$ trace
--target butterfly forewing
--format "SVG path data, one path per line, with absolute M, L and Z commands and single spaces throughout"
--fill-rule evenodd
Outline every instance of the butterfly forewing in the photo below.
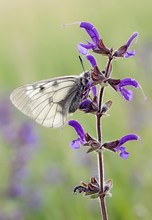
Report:
M 37 122 L 42 125 L 46 127 L 59 127 L 63 126 L 66 122 L 69 111 L 70 106 L 72 102 L 77 94 L 77 92 L 81 90 L 81 80 L 80 76 L 68 76 L 66 77 L 61 77 L 40 81 L 32 84 L 28 84 L 24 86 L 20 87 L 13 91 L 10 98 L 13 104 L 21 111 L 25 114 L 32 118 Z

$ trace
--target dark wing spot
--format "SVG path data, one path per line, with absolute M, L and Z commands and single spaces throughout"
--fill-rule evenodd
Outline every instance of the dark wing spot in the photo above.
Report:
M 58 86 L 58 82 L 59 81 L 55 80 L 52 85 L 53 86 L 57 87 Z
M 40 85 L 40 91 L 43 91 L 45 88 L 43 85 Z

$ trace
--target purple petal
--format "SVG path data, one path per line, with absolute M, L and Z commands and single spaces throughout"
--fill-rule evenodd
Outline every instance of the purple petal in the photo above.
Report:
M 130 86 L 134 86 L 135 88 L 139 87 L 139 86 L 138 82 L 134 79 L 130 78 L 126 78 L 121 80 L 120 79 L 119 87 Z
M 38 138 L 35 132 L 34 133 L 34 129 L 32 125 L 33 124 L 31 124 L 27 122 L 26 122 L 22 124 L 20 130 L 19 128 L 19 132 L 18 136 L 19 134 L 19 139 L 21 140 L 23 144 L 37 144 L 38 140 Z
M 81 140 L 81 141 L 85 142 L 85 134 L 83 128 L 78 122 L 79 121 L 73 120 L 71 120 L 67 123 L 74 128 Z
M 92 55 L 86 55 L 87 60 L 91 63 L 92 67 L 97 66 L 97 64 L 94 56 Z
M 137 81 L 131 78 L 126 78 L 122 80 L 120 80 L 119 86 L 119 90 L 125 99 L 129 101 L 132 99 L 133 94 L 131 90 L 128 90 L 123 87 L 128 86 L 134 86 L 132 87 L 138 88 L 140 86 Z M 118 89 L 117 90 L 118 92 Z
M 125 147 L 121 146 L 122 147 L 119 147 L 120 152 L 119 156 L 123 158 L 123 159 L 127 159 L 129 155 L 129 152 L 127 152 Z
M 70 143 L 70 146 L 74 149 L 79 149 L 82 143 L 80 138 L 79 138 L 75 140 L 71 140 L 73 141 Z
M 87 41 L 88 44 L 79 43 L 78 46 L 80 45 L 81 46 L 87 49 L 87 50 L 95 48 L 93 47 L 95 46 L 91 43 Z
M 85 89 L 90 91 L 91 84 L 93 83 L 92 79 L 90 79 L 87 83 L 85 87 Z
M 77 47 L 79 52 L 79 53 L 85 55 L 88 53 L 88 49 L 87 49 L 83 46 L 80 44 L 79 43 Z
M 80 104 L 79 108 L 83 110 L 87 113 L 90 111 L 90 107 L 92 102 L 89 100 L 87 99 L 82 102 Z
M 121 88 L 120 91 L 122 95 L 127 101 L 131 101 L 133 96 L 133 92 L 130 90 L 124 89 L 126 88 Z
M 139 138 L 137 135 L 133 134 L 129 134 L 124 136 L 119 140 L 119 142 L 118 146 L 122 145 L 127 142 L 130 141 L 134 140 L 138 140 Z
M 132 51 L 126 51 L 126 53 L 124 55 L 125 58 L 128 58 L 135 55 L 135 50 L 130 50 Z
M 84 55 L 87 55 L 89 49 L 93 49 L 92 50 L 94 49 L 94 45 L 89 42 L 87 42 L 88 44 L 79 43 L 77 47 L 79 52 L 80 53 Z
M 118 152 L 120 151 L 119 156 L 123 158 L 123 159 L 127 159 L 129 155 L 129 152 L 127 152 L 125 147 L 123 146 L 118 146 L 114 149 L 117 153 Z
M 91 23 L 87 22 L 81 22 L 80 25 L 80 27 L 85 29 L 91 38 L 95 45 L 96 46 L 98 46 L 98 43 L 100 39 L 100 37 L 97 30 Z
M 134 32 L 130 38 L 128 40 L 125 45 L 126 45 L 127 49 L 127 50 L 124 55 L 125 58 L 128 58 L 135 55 L 135 50 L 128 51 L 128 49 L 135 37 L 136 38 L 138 36 L 138 32 Z
M 127 152 L 125 147 L 123 146 L 118 146 L 114 149 L 116 153 L 117 152 L 120 152 L 119 155 L 121 157 L 124 159 L 127 159 L 129 155 L 129 153 Z
M 135 38 L 138 36 L 138 32 L 134 32 L 131 37 L 130 37 L 126 43 L 126 45 L 128 48 L 134 39 Z
M 97 86 L 96 85 L 91 88 L 92 90 L 93 95 L 94 97 L 97 96 Z
M 127 142 L 130 141 L 134 140 L 138 140 L 139 137 L 137 135 L 133 134 L 129 134 L 124 136 L 119 140 L 117 147 L 116 147 L 113 149 L 117 152 L 120 151 L 120 154 L 119 154 L 123 159 L 127 159 L 129 155 L 129 153 L 127 152 L 125 147 L 123 146 L 122 145 Z

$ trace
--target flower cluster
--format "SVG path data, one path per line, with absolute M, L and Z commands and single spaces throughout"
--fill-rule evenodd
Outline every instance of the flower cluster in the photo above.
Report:
M 23 215 L 25 215 L 20 207 L 21 203 L 21 200 L 17 200 L 22 197 L 22 202 L 26 205 L 28 210 L 33 209 L 39 209 L 38 205 L 42 203 L 40 196 L 38 194 L 37 186 L 34 185 L 35 189 L 26 183 L 28 178 L 30 178 L 29 172 L 28 165 L 31 160 L 34 153 L 38 150 L 38 146 L 40 139 L 37 131 L 32 123 L 28 121 L 17 120 L 11 104 L 8 98 L 7 99 L 5 95 L 0 97 L 0 135 L 7 147 L 9 147 L 10 155 L 7 162 L 9 167 L 9 173 L 7 173 L 7 182 L 3 191 L 4 192 L 0 191 L 2 198 L 1 198 L 6 207 L 1 210 L 0 208 L 0 219 L 23 219 Z M 9 206 L 11 198 L 16 204 L 10 213 L 5 213 Z M 3 217 L 2 212 L 4 215 Z
M 131 57 L 135 55 L 135 50 L 130 50 L 131 45 L 134 39 L 138 37 L 138 33 L 134 32 L 125 44 L 121 45 L 118 49 L 114 50 L 113 48 L 108 48 L 104 43 L 99 34 L 97 30 L 91 23 L 85 22 L 80 22 L 80 28 L 83 28 L 87 33 L 91 39 L 91 41 L 87 41 L 87 43 L 78 43 L 78 49 L 79 53 L 83 55 L 87 59 L 91 66 L 91 82 L 90 80 L 91 89 L 88 97 L 85 97 L 78 108 L 86 113 L 91 113 L 97 115 L 101 117 L 107 113 L 112 104 L 111 99 L 102 104 L 99 97 L 100 95 L 97 86 L 99 84 L 101 89 L 104 89 L 104 87 L 110 85 L 115 91 L 120 93 L 125 100 L 131 101 L 133 97 L 133 93 L 132 90 L 127 88 L 129 86 L 135 88 L 142 88 L 139 84 L 135 79 L 129 78 L 119 79 L 115 79 L 111 77 L 112 71 L 112 61 L 117 58 L 124 57 L 122 58 L 127 58 Z M 124 159 L 128 158 L 129 154 L 123 144 L 129 141 L 137 140 L 140 138 L 135 134 L 129 134 L 125 135 L 117 140 L 113 141 L 106 142 L 102 144 L 95 139 L 91 137 L 91 135 L 85 132 L 83 128 L 79 122 L 75 120 L 71 120 L 67 123 L 74 128 L 78 136 L 78 138 L 72 141 L 69 145 L 74 149 L 78 149 L 82 146 L 88 146 L 89 148 L 87 152 L 89 153 L 93 151 L 97 151 L 98 152 L 104 149 L 106 149 L 116 153 L 118 152 L 120 157 Z M 104 70 L 101 71 L 94 56 L 88 52 L 91 52 L 102 55 L 107 56 L 108 60 L 107 64 Z
M 78 49 L 79 53 L 85 55 L 87 54 L 89 50 L 92 50 L 93 52 L 108 56 L 109 56 L 112 52 L 114 57 L 123 57 L 128 58 L 135 55 L 135 50 L 130 50 L 129 52 L 129 48 L 133 40 L 138 36 L 138 32 L 134 32 L 125 44 L 121 46 L 115 51 L 113 53 L 113 49 L 112 48 L 110 49 L 104 45 L 103 40 L 101 39 L 99 34 L 96 28 L 91 24 L 87 22 L 81 22 L 80 24 L 80 28 L 83 28 L 87 32 L 90 37 L 92 41 L 92 42 L 87 41 L 87 44 L 79 43 L 78 45 Z
M 71 120 L 67 123 L 74 128 L 78 136 L 78 138 L 70 143 L 70 146 L 74 149 L 79 149 L 81 145 L 88 146 L 90 146 L 88 153 L 94 151 L 99 151 L 103 149 L 103 148 L 115 152 L 119 152 L 119 156 L 123 158 L 123 159 L 127 159 L 129 155 L 129 154 L 126 150 L 126 148 L 122 145 L 125 143 L 129 141 L 136 140 L 138 140 L 139 137 L 135 134 L 128 134 L 122 137 L 118 140 L 107 142 L 106 142 L 103 144 L 102 145 L 94 139 L 87 133 L 85 133 L 83 128 L 78 121 L 74 120 Z
M 94 199 L 100 197 L 98 196 L 103 196 L 103 197 L 108 194 L 111 195 L 110 193 L 109 193 L 111 189 L 113 184 L 112 185 L 112 180 L 107 180 L 104 184 L 104 189 L 102 193 L 101 194 L 100 187 L 98 180 L 94 177 L 91 177 L 89 183 L 84 183 L 86 182 L 81 181 L 80 185 L 76 186 L 74 189 L 74 193 L 84 193 L 85 196 L 90 196 L 90 198 Z

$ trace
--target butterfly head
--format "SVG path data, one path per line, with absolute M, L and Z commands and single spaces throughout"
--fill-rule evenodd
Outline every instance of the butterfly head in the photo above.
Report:
M 89 71 L 86 71 L 84 72 L 80 75 L 82 80 L 82 85 L 85 86 L 86 86 L 86 85 L 89 81 L 91 79 L 91 75 Z

